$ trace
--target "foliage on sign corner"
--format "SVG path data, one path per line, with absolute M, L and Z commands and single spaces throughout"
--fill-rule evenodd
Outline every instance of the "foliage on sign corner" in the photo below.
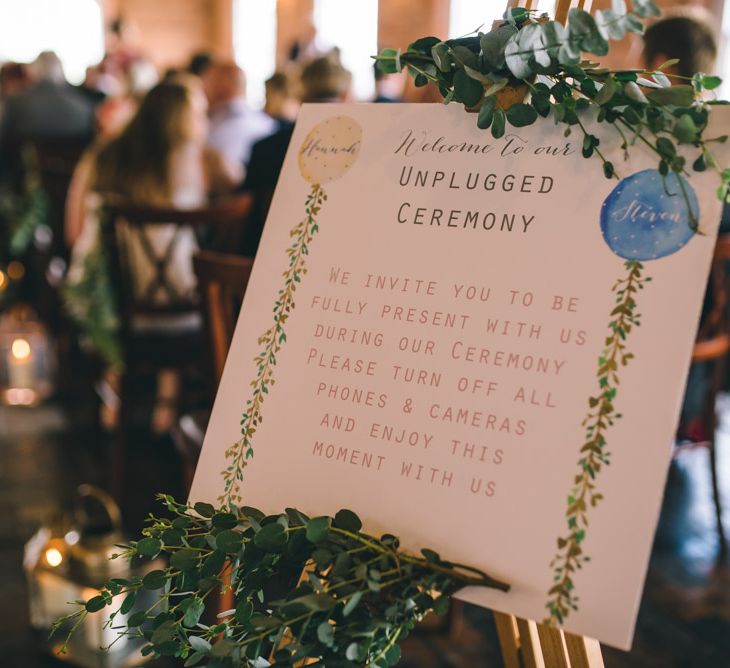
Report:
M 384 49 L 375 57 L 378 68 L 385 73 L 407 70 L 419 87 L 433 81 L 446 102 L 460 102 L 470 111 L 478 111 L 477 125 L 499 139 L 505 134 L 507 124 L 517 128 L 533 124 L 540 117 L 552 117 L 557 125 L 563 125 L 566 137 L 576 130 L 582 133 L 582 155 L 599 157 L 606 178 L 618 178 L 616 166 L 602 155 L 600 141 L 583 123 L 586 111 L 595 110 L 599 122 L 611 125 L 626 156 L 638 141 L 655 154 L 660 173 L 687 174 L 687 162 L 679 147 L 692 147 L 695 153 L 691 166 L 694 171 L 717 170 L 722 182 L 717 194 L 724 199 L 730 179 L 730 170 L 719 168 L 709 145 L 727 140 L 727 136 L 704 138 L 712 105 L 726 102 L 703 99 L 703 93 L 719 88 L 722 79 L 701 72 L 688 79 L 665 71 L 678 61 L 668 61 L 656 70 L 609 70 L 582 58 L 583 52 L 601 57 L 609 53 L 609 40 L 620 40 L 628 33 L 643 33 L 643 19 L 661 14 L 652 0 L 633 0 L 633 12 L 628 12 L 624 0 L 617 0 L 612 8 L 595 12 L 595 17 L 581 8 L 571 8 L 566 25 L 525 8 L 509 9 L 503 22 L 492 30 L 445 41 L 429 36 L 416 40 L 406 50 Z M 690 225 L 697 226 L 690 209 Z
M 568 499 L 566 512 L 567 532 L 557 539 L 557 552 L 550 565 L 553 570 L 553 583 L 548 592 L 546 624 L 562 624 L 570 612 L 578 609 L 578 597 L 575 593 L 574 575 L 591 558 L 582 550 L 588 527 L 588 511 L 604 498 L 597 490 L 596 479 L 604 466 L 610 465 L 610 454 L 607 448 L 606 434 L 615 421 L 622 416 L 614 410 L 619 382 L 619 369 L 627 365 L 634 356 L 627 348 L 627 341 L 632 330 L 640 325 L 640 316 L 636 311 L 636 295 L 652 278 L 643 276 L 643 266 L 641 262 L 630 260 L 625 263 L 627 276 L 616 281 L 613 287 L 616 297 L 603 350 L 598 360 L 598 393 L 588 398 L 589 412 L 581 424 L 585 429 L 585 441 L 581 448 L 578 467 Z
M 256 378 L 251 382 L 252 396 L 247 402 L 241 420 L 241 438 L 225 451 L 227 466 L 221 473 L 224 485 L 223 492 L 218 499 L 221 503 L 241 503 L 240 484 L 243 479 L 243 472 L 249 460 L 254 454 L 252 439 L 263 419 L 262 408 L 265 397 L 275 383 L 274 372 L 278 352 L 286 341 L 285 324 L 295 306 L 294 297 L 297 286 L 307 272 L 306 259 L 313 236 L 319 231 L 317 216 L 327 196 L 320 184 L 314 184 L 305 202 L 305 217 L 289 232 L 294 241 L 286 251 L 289 259 L 288 268 L 283 273 L 284 285 L 279 291 L 273 310 L 273 323 L 257 340 L 262 349 L 254 360 L 257 370 Z
M 187 667 L 205 665 L 218 668 L 306 665 L 388 667 L 400 659 L 400 643 L 420 619 L 431 612 L 442 613 L 448 609 L 450 594 L 467 585 L 509 590 L 509 586 L 476 569 L 452 563 L 426 548 L 417 557 L 400 550 L 398 537 L 388 534 L 377 538 L 362 532 L 361 520 L 350 510 L 341 510 L 334 516 L 309 517 L 294 509 L 270 517 L 253 508 L 231 505 L 218 509 L 207 503 L 184 506 L 165 494 L 160 496 L 171 515 L 151 518 L 142 538 L 122 547 L 118 558 L 147 561 L 165 557 L 170 564 L 137 577 L 111 579 L 98 595 L 78 603 L 78 609 L 55 623 L 54 633 L 66 631 L 68 640 L 89 615 L 107 609 L 110 627 L 121 637 L 143 639 L 142 655 L 179 657 Z M 137 595 L 143 591 L 159 592 L 158 602 L 146 609 L 134 611 Z M 217 614 L 217 592 L 231 588 L 235 607 Z

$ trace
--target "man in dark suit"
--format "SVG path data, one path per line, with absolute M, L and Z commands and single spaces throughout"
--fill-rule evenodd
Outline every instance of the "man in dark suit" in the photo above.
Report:
M 246 178 L 243 189 L 254 194 L 256 202 L 253 214 L 244 232 L 241 254 L 252 257 L 256 253 L 269 205 L 279 176 L 294 127 L 293 123 L 285 123 L 272 135 L 257 142 L 253 147 Z M 331 55 L 317 58 L 309 63 L 301 73 L 302 102 L 343 102 L 349 98 L 351 91 L 351 73 L 341 65 L 338 58 Z
M 2 139 L 30 140 L 34 139 L 87 137 L 94 133 L 94 106 L 84 96 L 66 82 L 60 61 L 54 52 L 43 52 L 31 67 L 36 83 L 7 99 L 1 126 Z
M 88 140 L 93 136 L 95 128 L 94 105 L 89 99 L 66 82 L 60 60 L 54 52 L 42 52 L 31 66 L 31 74 L 36 82 L 18 93 L 6 99 L 0 124 L 0 170 L 5 173 L 19 169 L 19 150 L 24 143 L 42 140 Z

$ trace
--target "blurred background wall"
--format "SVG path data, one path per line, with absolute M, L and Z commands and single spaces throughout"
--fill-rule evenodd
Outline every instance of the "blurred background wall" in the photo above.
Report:
M 247 72 L 249 83 L 249 99 L 255 105 L 263 99 L 263 81 L 289 58 L 293 44 L 307 44 L 315 33 L 320 47 L 340 46 L 343 51 L 343 63 L 354 71 L 356 97 L 369 100 L 372 89 L 372 71 L 367 56 L 385 46 L 404 47 L 416 37 L 431 34 L 444 37 L 464 34 L 496 17 L 503 9 L 504 0 L 66 0 L 18 0 L 0 2 L 0 60 L 32 60 L 38 52 L 34 40 L 49 48 L 49 39 L 59 42 L 54 48 L 61 56 L 70 79 L 76 84 L 82 79 L 84 67 L 100 57 L 109 32 L 102 27 L 121 17 L 134 35 L 140 50 L 163 71 L 184 61 L 194 51 L 207 51 L 224 58 L 234 58 Z M 730 55 L 725 47 L 730 35 L 730 10 L 723 11 L 726 0 L 658 0 L 658 4 L 666 9 L 680 5 L 703 9 L 710 15 L 723 47 L 719 63 L 719 75 L 730 74 Z M 615 67 L 635 67 L 638 56 L 638 40 L 629 38 L 615 48 L 605 64 Z M 540 0 L 539 8 L 550 12 L 554 6 L 554 0 Z M 593 0 L 593 10 L 610 6 L 612 0 Z M 410 89 L 409 96 L 416 99 L 420 92 Z M 495 16 L 488 16 L 490 6 Z

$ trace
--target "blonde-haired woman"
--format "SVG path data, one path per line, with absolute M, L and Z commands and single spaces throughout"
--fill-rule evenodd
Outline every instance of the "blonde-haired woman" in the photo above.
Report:
M 221 194 L 234 188 L 242 178 L 241 167 L 226 164 L 221 156 L 205 146 L 207 134 L 207 102 L 201 86 L 193 77 L 179 76 L 160 83 L 148 92 L 136 113 L 118 135 L 92 148 L 79 164 L 73 178 L 67 201 L 66 238 L 73 251 L 65 288 L 65 299 L 68 309 L 108 367 L 104 385 L 114 387 L 122 359 L 116 335 L 117 322 L 101 252 L 100 216 L 103 197 L 111 195 L 139 204 L 190 209 L 204 206 L 210 194 Z M 191 259 L 197 247 L 193 233 L 178 235 L 168 267 L 168 280 L 180 295 L 196 288 Z M 153 429 L 158 432 L 167 431 L 174 419 L 179 380 L 176 372 L 169 370 L 159 375 L 157 400 L 153 414 Z M 138 237 L 129 234 L 125 240 L 136 294 L 145 294 L 155 274 Z M 158 253 L 167 247 L 175 226 L 162 225 L 145 231 L 145 236 Z M 108 427 L 113 427 L 117 416 L 112 402 L 105 402 L 101 420 Z M 186 324 L 172 321 L 156 324 L 175 328 Z M 160 293 L 158 299 L 164 302 L 165 294 Z

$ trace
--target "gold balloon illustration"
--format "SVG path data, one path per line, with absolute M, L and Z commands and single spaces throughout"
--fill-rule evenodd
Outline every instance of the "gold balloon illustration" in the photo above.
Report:
M 299 150 L 298 159 L 299 168 L 303 178 L 311 184 L 322 185 L 341 178 L 351 167 L 359 154 L 362 138 L 362 131 L 357 121 L 348 116 L 341 115 L 330 118 L 318 124 L 308 133 Z

